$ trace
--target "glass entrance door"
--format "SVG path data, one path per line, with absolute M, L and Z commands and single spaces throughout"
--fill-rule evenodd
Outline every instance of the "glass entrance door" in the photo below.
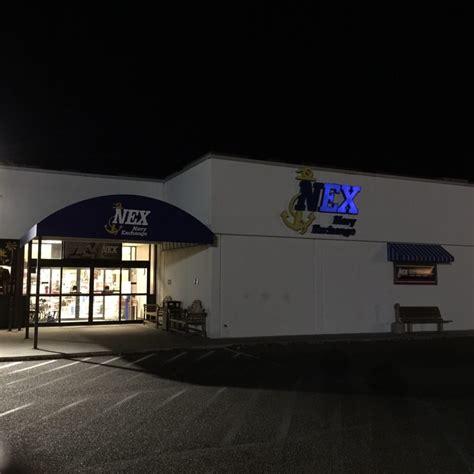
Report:
M 94 283 L 93 306 L 92 317 L 94 322 L 99 321 L 118 321 L 120 312 L 120 268 L 94 268 Z
M 90 268 L 62 268 L 61 309 L 61 322 L 87 322 L 89 318 L 90 292 Z

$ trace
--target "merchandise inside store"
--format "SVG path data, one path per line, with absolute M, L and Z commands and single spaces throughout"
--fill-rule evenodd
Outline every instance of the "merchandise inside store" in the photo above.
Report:
M 40 324 L 91 324 L 141 322 L 144 318 L 143 309 L 148 297 L 153 297 L 155 290 L 154 266 L 156 255 L 155 246 L 151 244 L 136 243 L 99 242 L 44 239 L 41 244 L 39 271 L 39 283 L 37 274 L 38 260 L 38 239 L 25 245 L 24 257 L 23 294 L 30 299 L 30 317 L 33 317 L 38 294 L 38 319 Z M 28 267 L 31 271 L 28 276 Z

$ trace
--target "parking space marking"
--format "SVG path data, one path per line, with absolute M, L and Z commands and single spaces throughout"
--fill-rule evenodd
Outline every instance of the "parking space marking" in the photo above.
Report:
M 0 414 L 0 418 L 4 417 L 5 416 L 23 409 L 28 407 L 32 405 L 34 403 L 28 403 L 28 404 L 18 407 L 14 409 L 12 409 Z
M 158 407 L 160 408 L 166 405 L 173 400 L 180 396 L 188 390 L 187 388 L 184 389 L 172 395 L 159 404 Z
M 194 361 L 197 362 L 198 362 L 206 358 L 215 353 L 215 350 L 214 350 L 207 352 L 200 356 Z
M 3 375 L 10 375 L 26 371 L 31 370 L 38 367 L 56 362 L 58 361 L 56 360 L 50 360 L 32 366 L 21 369 L 16 370 L 8 373 Z
M 120 406 L 130 400 L 136 397 L 141 393 L 143 392 L 139 391 L 137 392 L 132 394 L 117 402 L 111 406 L 107 408 L 103 411 L 103 413 L 107 413 Z
M 34 378 L 39 377 L 45 374 L 59 370 L 72 366 L 90 359 L 90 357 L 77 361 L 72 363 L 53 368 L 44 372 L 41 372 L 30 377 L 27 377 L 10 382 L 6 384 L 7 386 L 16 384 L 26 380 L 30 380 Z
M 239 415 L 235 417 L 233 422 L 226 434 L 222 439 L 220 445 L 223 446 L 230 446 L 234 440 L 240 430 L 244 424 L 245 420 L 245 417 L 255 405 L 259 396 L 261 392 L 261 389 L 257 389 L 253 391 L 251 396 L 247 402 L 246 406 L 239 410 Z
M 301 377 L 295 383 L 291 392 L 289 396 L 286 408 L 284 411 L 282 420 L 279 428 L 277 431 L 276 442 L 280 444 L 284 443 L 287 437 L 291 424 L 292 418 L 293 418 L 296 400 L 301 383 Z
M 162 364 L 161 364 L 162 366 L 167 365 L 167 364 L 176 360 L 179 358 L 180 358 L 186 354 L 187 354 L 187 351 L 185 351 L 167 360 Z
M 69 374 L 66 375 L 45 383 L 28 389 L 18 393 L 18 395 L 21 394 L 26 393 L 39 388 L 42 388 L 51 384 L 78 374 L 82 373 L 86 371 L 96 369 L 94 368 L 103 367 L 105 363 L 106 364 L 115 360 L 120 359 L 120 357 L 117 357 L 110 359 L 99 364 L 95 364 L 82 370 Z
M 21 361 L 19 362 L 15 362 L 9 363 L 5 365 L 0 367 L 0 371 L 1 369 L 5 369 L 22 363 Z
M 89 396 L 85 398 L 81 399 L 66 406 L 61 408 L 55 412 L 45 416 L 41 418 L 41 421 L 43 421 L 51 418 L 71 408 L 80 404 L 89 399 Z
M 126 364 L 124 367 L 128 367 L 132 365 L 136 364 L 152 357 L 156 355 L 155 353 L 151 353 L 153 354 L 149 354 L 139 359 Z
M 123 366 L 119 367 L 115 366 L 111 366 L 111 368 L 116 369 L 124 369 L 129 367 L 142 361 L 152 357 L 156 355 L 154 352 L 153 354 L 149 354 L 137 360 L 136 360 L 129 362 Z M 92 382 L 110 375 L 111 374 L 113 374 L 113 370 L 99 375 L 84 382 L 85 383 L 83 384 Z M 121 357 L 117 357 L 116 359 L 120 358 Z M 143 372 L 139 374 L 140 376 Z

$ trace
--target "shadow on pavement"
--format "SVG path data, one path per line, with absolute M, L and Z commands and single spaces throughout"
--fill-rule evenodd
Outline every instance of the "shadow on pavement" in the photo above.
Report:
M 387 395 L 401 397 L 449 397 L 472 398 L 474 394 L 474 380 L 471 376 L 474 368 L 474 345 L 472 339 L 452 339 L 428 341 L 333 343 L 320 345 L 308 344 L 297 344 L 237 345 L 229 348 L 217 350 L 210 357 L 203 357 L 209 350 L 187 352 L 184 350 L 171 351 L 160 358 L 150 358 L 138 364 L 140 369 L 161 378 L 200 385 L 225 386 L 247 388 L 262 388 L 272 390 L 294 390 L 297 382 L 299 391 L 327 393 Z M 165 361 L 185 352 L 186 356 L 177 358 L 172 364 Z M 132 361 L 138 357 L 124 356 Z

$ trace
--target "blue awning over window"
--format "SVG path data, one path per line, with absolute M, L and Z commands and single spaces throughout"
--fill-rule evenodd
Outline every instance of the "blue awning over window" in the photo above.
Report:
M 440 245 L 436 244 L 416 244 L 394 243 L 389 242 L 387 245 L 388 260 L 393 262 L 414 263 L 449 263 L 454 262 L 454 257 Z

